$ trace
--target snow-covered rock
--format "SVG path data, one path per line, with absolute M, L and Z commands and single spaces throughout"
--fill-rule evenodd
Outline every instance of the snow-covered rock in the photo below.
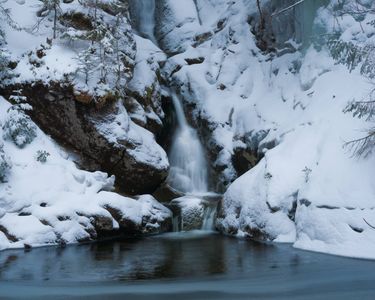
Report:
M 169 163 L 165 152 L 156 141 L 154 135 L 162 131 L 164 114 L 161 105 L 161 91 L 158 79 L 159 64 L 166 56 L 149 41 L 135 36 L 128 20 L 128 6 L 123 1 L 113 0 L 99 3 L 95 13 L 91 3 L 76 0 L 62 3 L 58 12 L 56 28 L 49 17 L 42 18 L 41 14 L 48 14 L 48 11 L 39 0 L 31 0 L 26 2 L 5 1 L 2 5 L 9 10 L 17 30 L 10 24 L 3 24 L 7 50 L 14 65 L 12 72 L 17 76 L 5 82 L 1 95 L 12 101 L 20 100 L 33 106 L 33 110 L 27 112 L 43 131 L 70 148 L 77 150 L 81 167 L 90 170 L 101 170 L 116 176 L 116 185 L 126 192 L 132 194 L 152 193 L 164 180 L 168 175 Z M 20 147 L 27 142 L 26 137 L 32 135 L 8 130 L 5 134 L 10 138 L 18 138 Z M 31 129 L 21 125 L 20 130 L 31 132 Z M 26 121 L 11 119 L 5 123 Z M 25 44 L 20 45 L 21 39 Z M 7 128 L 15 127 L 11 124 Z
M 0 249 L 18 247 L 70 243 L 97 239 L 104 235 L 155 233 L 169 230 L 171 225 L 171 211 L 160 204 L 151 195 L 144 195 L 135 200 L 112 192 L 114 188 L 114 176 L 109 177 L 105 172 L 89 172 L 77 169 L 73 161 L 74 155 L 66 153 L 30 121 L 35 130 L 36 135 L 33 140 L 22 148 L 18 147 L 17 140 L 10 139 L 2 140 L 4 129 L 0 129 L 0 141 L 2 145 L 2 156 L 6 156 L 8 163 L 13 165 L 0 185 Z M 22 114 L 0 96 L 0 122 L 4 124 L 9 115 Z M 37 160 L 39 150 L 47 153 L 45 160 Z
M 177 1 L 171 0 L 162 0 L 158 1 L 155 1 L 156 5 L 156 37 L 162 48 L 167 54 L 175 54 L 184 51 L 191 43 L 196 33 L 199 29 L 200 23 L 194 0 L 181 0 Z
M 165 54 L 149 40 L 136 36 L 137 51 L 136 60 L 133 76 L 127 86 L 127 91 L 129 95 L 125 102 L 129 115 L 134 122 L 156 134 L 161 132 L 163 125 L 162 121 L 165 116 L 162 106 L 161 99 L 161 86 L 159 81 L 160 77 L 160 64 L 164 63 L 166 58 Z
M 174 216 L 178 218 L 179 229 L 182 231 L 187 231 L 196 229 L 200 229 L 202 228 L 204 213 L 206 205 L 204 200 L 193 196 L 184 196 L 172 200 L 170 204 L 171 208 L 174 212 Z

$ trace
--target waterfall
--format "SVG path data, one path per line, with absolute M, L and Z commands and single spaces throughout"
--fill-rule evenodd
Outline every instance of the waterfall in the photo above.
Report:
M 157 45 L 157 42 L 154 34 L 155 24 L 155 0 L 131 0 L 131 10 L 135 24 L 139 34 L 144 37 L 147 38 Z
M 182 105 L 178 96 L 173 91 L 169 91 L 175 108 L 177 120 L 177 126 L 169 154 L 170 170 L 167 182 L 173 188 L 187 195 L 191 195 L 202 200 L 203 207 L 204 198 L 214 194 L 209 192 L 208 187 L 208 171 L 204 149 L 201 144 L 197 132 L 187 122 Z M 133 21 L 138 34 L 150 40 L 156 45 L 158 45 L 154 34 L 155 26 L 155 0 L 130 0 L 130 9 Z M 214 230 L 214 225 L 216 214 L 216 206 L 211 205 L 204 208 L 201 230 L 210 231 Z M 184 222 L 181 215 L 175 213 L 172 222 L 174 232 L 189 230 L 184 227 Z
M 210 205 L 206 207 L 203 218 L 202 230 L 205 231 L 213 231 L 215 228 L 215 221 L 217 209 L 217 203 L 214 204 L 216 205 Z
M 175 93 L 172 93 L 172 99 L 175 107 L 178 125 L 173 141 L 170 154 L 170 173 L 168 179 L 169 184 L 174 188 L 184 193 L 199 194 L 203 194 L 208 192 L 207 175 L 207 166 L 204 151 L 197 134 L 193 128 L 189 126 L 185 117 L 181 102 Z

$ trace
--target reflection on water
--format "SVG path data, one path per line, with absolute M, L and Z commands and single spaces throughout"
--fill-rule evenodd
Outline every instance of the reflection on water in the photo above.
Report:
M 288 298 L 301 296 L 316 300 L 323 295 L 328 295 L 332 298 L 349 299 L 355 295 L 361 295 L 362 299 L 375 299 L 375 263 L 371 261 L 349 259 L 295 250 L 288 245 L 271 245 L 240 240 L 199 232 L 189 233 L 175 233 L 138 240 L 114 241 L 60 248 L 46 247 L 26 252 L 14 250 L 0 252 L 0 296 L 37 297 L 79 296 L 98 297 L 134 295 L 141 299 L 175 299 L 176 295 L 182 299 L 231 299 L 246 299 L 250 294 L 257 298 L 272 298 L 283 295 Z

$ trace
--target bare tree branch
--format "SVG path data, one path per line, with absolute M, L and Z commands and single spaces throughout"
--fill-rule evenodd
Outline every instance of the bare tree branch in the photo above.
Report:
M 293 8 L 300 4 L 301 4 L 306 0 L 300 0 L 295 3 L 287 7 L 276 12 L 271 15 L 272 17 L 275 16 L 276 16 L 285 12 L 288 10 Z

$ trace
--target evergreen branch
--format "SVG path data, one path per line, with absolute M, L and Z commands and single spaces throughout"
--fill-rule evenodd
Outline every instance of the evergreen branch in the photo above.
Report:
M 375 129 L 373 129 L 369 131 L 367 136 L 344 143 L 344 147 L 348 147 L 351 149 L 349 150 L 353 152 L 353 155 L 360 157 L 367 157 L 372 151 L 375 145 Z

